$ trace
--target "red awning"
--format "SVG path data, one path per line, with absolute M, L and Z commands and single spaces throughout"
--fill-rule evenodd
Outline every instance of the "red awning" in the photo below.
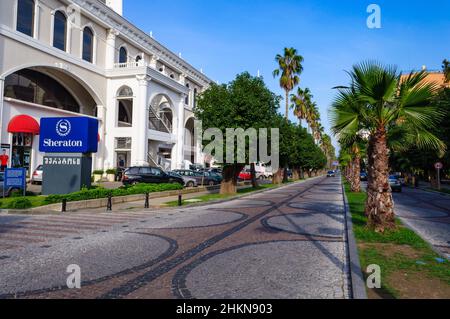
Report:
M 18 115 L 11 119 L 11 120 L 8 125 L 8 132 L 11 133 L 30 133 L 34 135 L 39 135 L 40 131 L 40 127 L 37 121 L 33 118 L 27 115 Z

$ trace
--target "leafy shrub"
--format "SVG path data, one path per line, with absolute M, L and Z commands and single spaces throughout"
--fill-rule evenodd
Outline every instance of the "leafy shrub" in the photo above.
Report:
M 108 169 L 107 171 L 106 169 L 106 174 L 114 174 L 114 176 L 117 172 L 117 170 L 115 169 Z
M 32 207 L 32 202 L 28 199 L 24 197 L 18 197 L 9 202 L 7 208 L 12 209 L 27 209 Z
M 103 175 L 104 173 L 104 171 L 102 170 L 94 170 L 93 173 L 93 175 Z
M 45 204 L 53 204 L 62 202 L 65 198 L 68 202 L 106 198 L 110 195 L 114 197 L 133 195 L 166 191 L 175 190 L 179 190 L 183 188 L 183 186 L 179 184 L 139 184 L 132 186 L 124 186 L 117 189 L 111 190 L 100 187 L 90 189 L 84 188 L 80 191 L 66 195 L 50 195 L 45 198 Z

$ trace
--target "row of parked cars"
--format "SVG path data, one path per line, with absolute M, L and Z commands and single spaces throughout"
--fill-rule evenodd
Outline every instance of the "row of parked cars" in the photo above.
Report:
M 393 192 L 397 192 L 401 193 L 403 188 L 404 180 L 398 175 L 389 175 L 389 183 Z M 368 176 L 366 172 L 361 172 L 360 175 L 360 180 L 362 181 L 366 181 L 368 180 Z
M 177 170 L 166 172 L 159 168 L 153 167 L 132 167 L 127 169 L 123 172 L 122 181 L 123 185 L 132 185 L 140 183 L 154 183 L 158 184 L 167 183 L 178 183 L 186 187 L 209 186 L 219 185 L 222 181 L 222 177 L 218 170 L 200 170 L 196 171 L 192 170 Z

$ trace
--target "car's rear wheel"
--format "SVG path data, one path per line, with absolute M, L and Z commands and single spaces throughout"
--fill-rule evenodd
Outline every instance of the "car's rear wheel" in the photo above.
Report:
M 210 186 L 214 186 L 215 184 L 215 182 L 213 181 L 209 181 L 208 185 Z
M 195 186 L 194 182 L 190 181 L 192 182 L 188 182 L 186 185 L 186 187 L 191 188 L 193 188 Z

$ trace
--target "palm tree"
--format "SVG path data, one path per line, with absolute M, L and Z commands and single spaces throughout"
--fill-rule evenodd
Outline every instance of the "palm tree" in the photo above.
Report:
M 300 81 L 299 75 L 303 72 L 303 68 L 302 64 L 304 60 L 302 56 L 297 54 L 297 50 L 293 48 L 285 48 L 283 56 L 279 54 L 275 57 L 278 64 L 278 69 L 273 71 L 273 76 L 276 77 L 280 76 L 280 87 L 285 90 L 286 98 L 286 105 L 285 116 L 287 121 L 289 114 L 289 94 Z
M 368 194 L 365 211 L 368 218 L 369 226 L 379 233 L 395 227 L 394 206 L 391 189 L 388 182 L 389 164 L 388 133 L 396 128 L 403 136 L 404 144 L 413 145 L 425 149 L 445 150 L 445 144 L 429 131 L 439 120 L 444 115 L 433 103 L 437 88 L 435 84 L 426 83 L 424 80 L 427 75 L 426 71 L 411 74 L 405 79 L 401 79 L 401 74 L 392 66 L 385 66 L 375 62 L 365 62 L 354 67 L 350 73 L 351 79 L 351 88 L 340 88 L 340 94 L 352 94 L 358 103 L 343 103 L 338 106 L 334 105 L 331 112 L 334 132 L 348 137 L 359 133 L 362 128 L 368 132 L 369 139 L 367 152 L 368 156 Z
M 303 119 L 307 119 L 310 106 L 312 102 L 312 96 L 310 91 L 309 88 L 305 88 L 304 90 L 299 87 L 297 91 L 297 94 L 292 94 L 291 96 L 291 100 L 293 104 L 294 108 L 294 113 L 297 117 L 299 120 L 299 124 L 301 127 L 302 121 Z
M 442 66 L 445 78 L 445 82 L 447 83 L 450 82 L 450 61 L 449 61 L 446 59 L 444 59 L 443 64 Z

